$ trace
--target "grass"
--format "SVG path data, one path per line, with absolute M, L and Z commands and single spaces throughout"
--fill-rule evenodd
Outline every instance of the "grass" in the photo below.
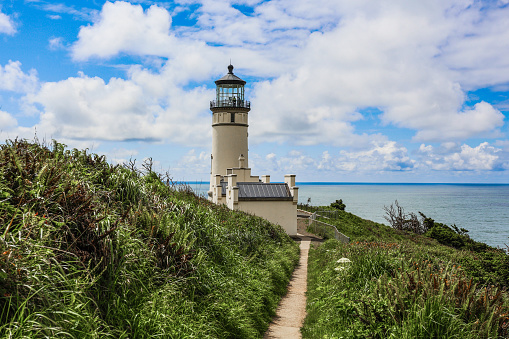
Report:
M 185 187 L 173 186 L 169 177 L 152 172 L 150 161 L 143 164 L 143 170 L 138 170 L 132 162 L 129 166 L 111 166 L 104 158 L 83 150 L 68 150 L 56 141 L 51 147 L 24 140 L 13 140 L 0 145 L 0 337 L 19 338 L 154 338 L 257 338 L 263 335 L 286 288 L 290 275 L 298 261 L 298 247 L 281 228 L 262 219 L 212 204 L 196 196 Z
M 308 269 L 308 290 L 307 317 L 302 331 L 304 338 L 505 338 L 509 336 L 509 296 L 506 290 L 508 256 L 502 251 L 487 247 L 485 251 L 479 252 L 460 250 L 440 244 L 436 239 L 403 231 L 398 231 L 386 226 L 362 219 L 347 212 L 339 211 L 337 218 L 323 221 L 333 224 L 342 232 L 351 237 L 350 244 L 343 244 L 332 239 L 318 247 L 310 250 Z M 342 258 L 348 258 L 352 263 L 337 262 Z

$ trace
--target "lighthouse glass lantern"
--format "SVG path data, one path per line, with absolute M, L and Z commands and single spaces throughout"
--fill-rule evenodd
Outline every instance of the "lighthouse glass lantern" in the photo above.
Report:
M 216 85 L 216 100 L 211 102 L 211 108 L 220 107 L 238 107 L 249 108 L 249 102 L 246 102 L 244 96 L 244 86 L 246 82 L 233 74 L 233 66 L 229 64 L 228 69 L 228 73 L 220 79 L 215 81 Z

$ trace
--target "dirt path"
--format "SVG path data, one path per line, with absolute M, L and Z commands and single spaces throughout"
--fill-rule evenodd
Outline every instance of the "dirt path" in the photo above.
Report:
M 307 279 L 307 268 L 308 254 L 310 246 L 311 238 L 303 235 L 299 235 L 300 240 L 300 260 L 298 265 L 293 273 L 288 287 L 288 291 L 281 301 L 277 309 L 276 314 L 273 320 L 264 336 L 264 339 L 277 338 L 293 339 L 294 338 L 301 338 L 300 329 L 306 316 L 306 301 Z

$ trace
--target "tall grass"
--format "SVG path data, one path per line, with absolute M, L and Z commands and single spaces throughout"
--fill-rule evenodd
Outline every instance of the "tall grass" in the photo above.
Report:
M 392 228 L 363 219 L 344 211 L 337 211 L 333 218 L 324 219 L 353 240 L 347 245 L 330 240 L 320 247 L 310 250 L 307 317 L 302 331 L 305 337 L 358 338 L 509 338 L 509 295 L 506 289 L 509 285 L 508 274 L 509 257 L 502 251 L 487 246 L 478 252 L 443 245 L 433 238 Z M 336 262 L 344 256 L 353 262 L 346 264 Z
M 310 251 L 308 291 L 308 315 L 302 330 L 304 337 L 313 338 L 321 337 L 374 338 L 506 338 L 509 334 L 509 307 L 508 294 L 504 288 L 492 286 L 484 286 L 475 282 L 465 272 L 462 267 L 436 257 L 419 247 L 409 244 L 378 242 L 354 242 L 350 244 L 342 244 L 334 240 L 329 240 L 321 246 Z M 348 258 L 352 263 L 337 262 L 342 257 Z
M 477 282 L 489 285 L 499 285 L 509 287 L 509 257 L 504 250 L 494 248 L 482 243 L 474 242 L 476 246 L 467 246 L 458 249 L 451 243 L 447 243 L 443 244 L 438 240 L 426 234 L 417 234 L 410 231 L 394 229 L 388 226 L 363 219 L 350 213 L 343 211 L 335 210 L 329 219 L 322 217 L 318 219 L 335 226 L 341 232 L 350 237 L 351 241 L 374 241 L 395 242 L 403 244 L 411 245 L 426 251 L 440 258 L 445 261 L 451 261 L 462 266 L 465 271 Z M 326 208 L 315 207 L 318 209 Z M 312 228 L 309 231 L 313 232 Z
M 56 141 L 51 148 L 36 142 L 13 140 L 0 145 L 0 337 L 125 338 L 209 338 L 260 337 L 265 331 L 298 259 L 298 248 L 282 229 L 262 219 L 214 205 L 184 189 L 179 189 L 146 166 L 144 170 L 109 165 L 105 158 L 90 153 L 86 150 L 68 150 Z

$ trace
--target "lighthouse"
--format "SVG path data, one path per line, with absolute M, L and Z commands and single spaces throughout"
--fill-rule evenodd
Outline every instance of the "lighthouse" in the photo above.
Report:
M 216 87 L 216 99 L 210 102 L 210 108 L 212 112 L 212 143 L 211 166 L 211 174 L 225 174 L 227 169 L 236 167 L 239 163 L 239 158 L 244 157 L 244 166 L 248 168 L 248 113 L 250 110 L 250 102 L 245 100 L 245 94 L 244 87 L 246 82 L 233 74 L 233 67 L 230 63 L 228 67 L 228 73 L 220 79 L 215 81 Z
M 250 102 L 245 99 L 245 87 L 246 82 L 233 73 L 234 67 L 230 64 L 228 68 L 228 73 L 216 81 L 216 99 L 210 102 L 210 109 L 212 113 L 212 141 L 210 189 L 208 193 L 209 200 L 217 204 L 224 204 L 233 210 L 241 210 L 264 218 L 282 227 L 290 235 L 295 235 L 297 231 L 297 216 L 298 188 L 295 184 L 295 174 L 285 175 L 284 182 L 276 183 L 270 183 L 270 175 L 263 175 L 261 180 L 256 176 L 251 175 L 248 159 L 248 114 L 250 110 Z

